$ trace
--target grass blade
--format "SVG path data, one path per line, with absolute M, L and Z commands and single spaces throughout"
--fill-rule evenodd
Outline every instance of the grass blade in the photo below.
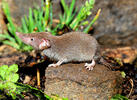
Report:
M 32 10 L 33 9 L 29 8 L 29 18 L 28 16 L 29 22 L 29 33 L 33 32 L 33 30 L 34 26 L 33 28 L 34 22 L 33 24 L 34 20 L 33 22 L 33 15 L 32 17 L 33 13 L 32 15 Z
M 50 9 L 50 0 L 46 0 L 45 11 L 45 17 L 44 15 L 45 19 L 44 17 L 45 23 L 45 27 L 46 27 L 48 23 L 49 15 L 50 11 L 49 13 Z
M 25 24 L 25 19 L 23 18 L 21 19 L 22 23 L 22 29 L 24 33 L 28 33 L 28 29 L 26 23 Z
M 75 0 L 72 0 L 69 11 L 68 10 L 66 22 L 68 22 L 71 17 L 74 7 L 75 3 Z
M 50 27 L 52 27 L 53 19 L 53 14 L 52 9 L 52 5 L 51 3 L 50 10 L 50 24 L 49 22 Z
M 87 27 L 85 28 L 83 32 L 88 33 L 89 28 L 91 27 L 98 18 L 100 14 L 101 10 L 102 9 L 99 9 L 96 15 Z
M 64 11 L 66 14 L 67 16 L 68 10 L 69 10 L 67 5 L 66 4 L 64 0 L 61 0 L 61 3 L 63 7 Z
M 3 43 L 11 46 L 17 49 L 20 49 L 20 46 L 16 43 L 6 40 L 4 41 L 3 42 Z

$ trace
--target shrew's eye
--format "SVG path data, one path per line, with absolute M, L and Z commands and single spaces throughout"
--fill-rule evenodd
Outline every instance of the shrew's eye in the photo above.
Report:
M 35 38 L 31 38 L 31 41 L 35 40 L 33 39 Z

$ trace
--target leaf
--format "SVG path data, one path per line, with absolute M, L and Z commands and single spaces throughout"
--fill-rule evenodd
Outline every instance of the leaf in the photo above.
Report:
M 110 99 L 111 100 L 128 100 L 128 98 L 119 94 L 117 94 Z
M 15 72 L 14 73 L 18 71 L 18 65 L 16 64 L 11 64 L 13 65 L 9 66 L 8 70 L 11 72 Z
M 0 80 L 0 90 L 3 90 L 4 89 L 3 84 Z
M 9 91 L 5 93 L 8 93 L 6 94 L 12 96 L 12 99 L 16 99 L 16 85 L 14 83 L 10 82 L 6 82 L 3 86 L 6 91 Z
M 18 81 L 19 77 L 19 75 L 14 73 L 10 73 L 9 76 L 6 77 L 6 81 L 7 80 L 14 83 Z
M 94 0 L 88 0 L 84 3 L 86 4 L 84 6 L 83 4 L 79 11 L 75 18 L 75 20 L 74 18 L 70 25 L 70 27 L 74 30 L 78 29 L 78 26 L 80 26 L 80 23 L 88 17 L 91 13 L 91 9 L 92 9 L 94 4 Z
M 6 65 L 1 66 L 0 69 L 0 75 L 3 81 L 6 81 L 17 82 L 17 81 L 19 78 L 18 74 L 14 74 L 18 71 L 18 66 L 15 64 L 14 64 L 9 67 Z
M 9 92 L 14 91 L 15 91 L 16 87 L 16 85 L 12 82 L 7 82 L 2 86 L 6 89 L 9 89 Z
M 8 69 L 8 65 L 3 65 L 1 66 L 0 67 L 0 75 L 3 81 L 4 80 L 6 79 L 6 76 L 5 76 Z
M 86 25 L 90 23 L 87 21 L 82 22 L 80 25 Z
M 122 70 L 121 74 L 124 79 L 126 77 L 126 73 L 123 71 Z

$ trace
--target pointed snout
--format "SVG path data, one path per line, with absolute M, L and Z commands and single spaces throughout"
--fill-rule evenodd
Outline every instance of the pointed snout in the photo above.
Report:
M 15 33 L 18 37 L 21 33 L 19 32 L 15 32 Z
M 25 35 L 23 33 L 17 32 L 16 31 L 16 35 L 24 42 L 25 42 Z
M 24 34 L 19 32 L 15 32 L 16 35 L 21 39 L 25 37 L 25 35 Z

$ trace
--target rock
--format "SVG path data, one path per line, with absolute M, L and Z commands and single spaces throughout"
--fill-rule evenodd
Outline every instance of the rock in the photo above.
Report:
M 121 63 L 129 64 L 133 64 L 133 63 L 137 57 L 137 49 L 134 47 L 118 47 L 120 48 L 111 49 L 113 48 L 108 48 L 103 51 L 103 55 L 107 56 L 107 57 L 115 59 L 115 60 L 118 59 L 121 61 L 123 62 Z
M 70 100 L 104 100 L 111 99 L 109 98 L 117 93 L 120 93 L 121 89 L 120 87 L 121 85 L 122 79 L 121 75 L 119 71 L 112 71 L 108 70 L 108 68 L 102 65 L 98 65 L 98 63 L 95 68 L 91 71 L 86 70 L 84 67 L 84 63 L 80 64 L 64 64 L 61 66 L 56 68 L 52 67 L 48 67 L 45 71 L 45 78 L 46 76 L 45 85 L 45 93 L 49 95 L 54 94 L 56 94 L 60 96 L 61 97 L 65 97 L 69 99 Z
M 23 83 L 25 84 L 30 82 L 31 78 L 30 76 L 26 75 L 24 80 Z
M 14 48 L 10 46 L 6 45 L 2 45 L 1 47 L 0 45 L 0 66 L 3 65 L 10 65 L 14 64 L 18 62 L 24 62 L 25 58 L 26 60 L 27 55 L 24 53 L 22 53 L 18 51 Z
M 94 25 L 95 29 L 94 31 L 96 35 L 96 37 L 101 38 L 101 41 L 99 38 L 100 43 L 107 45 L 121 45 L 119 44 L 128 45 L 136 45 L 137 39 L 136 40 L 137 36 L 137 21 L 136 23 L 137 15 L 137 4 L 136 0 L 127 0 L 129 1 L 123 0 L 100 0 L 96 0 L 94 7 L 95 12 L 94 13 L 98 10 L 97 9 L 101 8 L 102 10 L 100 15 L 99 18 Z M 103 37 L 105 36 L 106 38 Z
M 45 63 L 43 62 L 48 59 L 46 58 L 48 57 L 42 56 L 40 52 L 37 52 L 34 50 L 30 52 L 24 52 L 18 51 L 14 48 L 10 46 L 6 45 L 2 45 L 1 47 L 0 45 L 0 66 L 3 65 L 8 65 L 15 64 L 15 63 L 22 67 L 32 67 L 38 64 L 43 63 Z
M 99 9 L 100 7 L 102 9 L 100 17 L 96 23 L 96 32 L 98 32 L 100 34 L 110 33 L 111 34 L 113 33 L 126 34 L 137 31 L 137 25 L 136 21 L 137 17 L 137 2 L 135 0 L 131 0 L 127 1 L 123 0 L 119 1 L 120 0 L 103 0 L 99 1 L 101 0 L 96 0 L 96 4 L 94 6 L 95 9 Z

